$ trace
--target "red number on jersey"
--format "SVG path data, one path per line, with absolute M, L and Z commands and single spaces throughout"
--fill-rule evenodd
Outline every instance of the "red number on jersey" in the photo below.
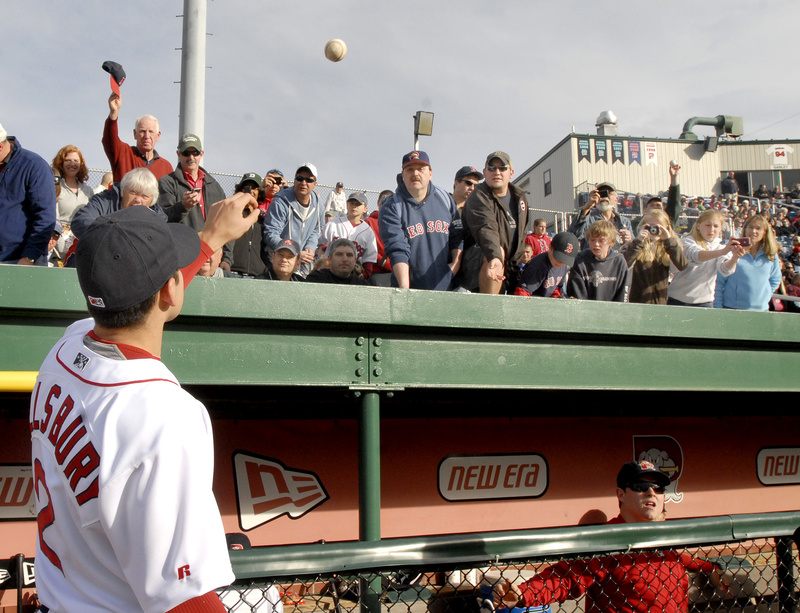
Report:
M 63 573 L 63 570 L 60 559 L 56 553 L 47 544 L 44 538 L 44 530 L 54 523 L 55 515 L 51 500 L 50 494 L 46 484 L 44 470 L 38 458 L 34 463 L 35 483 L 35 491 L 37 499 L 41 500 L 39 489 L 40 483 L 47 497 L 48 504 L 39 511 L 37 518 L 38 534 L 41 549 L 47 559 Z

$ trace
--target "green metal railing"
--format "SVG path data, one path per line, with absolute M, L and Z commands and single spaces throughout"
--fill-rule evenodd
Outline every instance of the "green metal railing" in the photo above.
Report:
M 694 559 L 713 560 L 726 580 L 723 588 L 711 583 L 709 576 L 690 574 L 689 602 L 692 610 L 738 610 L 750 605 L 784 613 L 792 613 L 796 606 L 796 584 L 799 563 L 789 537 L 800 524 L 800 512 L 756 514 L 677 520 L 647 524 L 598 525 L 537 530 L 395 539 L 372 542 L 331 543 L 258 548 L 230 553 L 238 581 L 228 594 L 250 594 L 248 600 L 255 605 L 254 595 L 274 584 L 284 596 L 282 602 L 285 611 L 346 610 L 379 611 L 381 606 L 418 611 L 476 611 L 480 583 L 491 586 L 501 578 L 514 584 L 561 562 L 669 551 L 688 554 Z M 584 611 L 585 604 L 582 596 L 551 604 L 551 610 Z

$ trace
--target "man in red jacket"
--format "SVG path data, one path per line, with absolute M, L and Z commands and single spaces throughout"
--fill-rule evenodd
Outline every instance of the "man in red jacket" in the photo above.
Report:
M 548 568 L 522 584 L 513 586 L 504 581 L 494 587 L 495 601 L 499 606 L 539 606 L 578 598 L 586 593 L 585 613 L 634 613 L 640 611 L 661 611 L 671 613 L 684 613 L 688 610 L 689 570 L 707 572 L 714 583 L 719 583 L 720 578 L 714 563 L 674 551 L 632 551 L 623 554 L 572 561 L 563 561 Z M 620 511 L 619 515 L 606 523 L 611 524 L 656 522 L 663 519 L 666 487 L 670 484 L 670 478 L 648 461 L 627 462 L 618 473 L 616 493 Z
M 118 118 L 121 105 L 121 96 L 116 93 L 112 93 L 108 100 L 109 114 L 105 124 L 102 139 L 103 148 L 111 165 L 114 183 L 121 181 L 125 174 L 134 168 L 141 167 L 148 167 L 158 179 L 173 172 L 173 168 L 170 162 L 160 157 L 154 148 L 161 134 L 158 120 L 151 115 L 146 115 L 137 119 L 133 133 L 136 141 L 135 146 L 125 144 L 119 137 L 118 130 Z

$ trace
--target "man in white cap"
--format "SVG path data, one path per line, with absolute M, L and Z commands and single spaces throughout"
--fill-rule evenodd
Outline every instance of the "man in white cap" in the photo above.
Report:
M 314 189 L 317 183 L 317 169 L 312 163 L 305 163 L 296 170 L 293 186 L 282 189 L 274 198 L 264 220 L 264 241 L 268 249 L 274 252 L 285 239 L 290 239 L 299 244 L 301 266 L 297 273 L 304 278 L 310 271 L 321 230 L 324 225 L 324 210 Z

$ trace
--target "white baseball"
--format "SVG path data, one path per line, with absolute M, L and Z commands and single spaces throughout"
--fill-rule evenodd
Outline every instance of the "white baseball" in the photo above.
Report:
M 677 160 L 671 160 L 669 165 L 675 167 L 679 165 L 678 164 Z
M 326 58 L 333 62 L 339 62 L 346 56 L 347 50 L 346 43 L 341 39 L 336 38 L 328 41 L 325 47 L 325 54 Z

